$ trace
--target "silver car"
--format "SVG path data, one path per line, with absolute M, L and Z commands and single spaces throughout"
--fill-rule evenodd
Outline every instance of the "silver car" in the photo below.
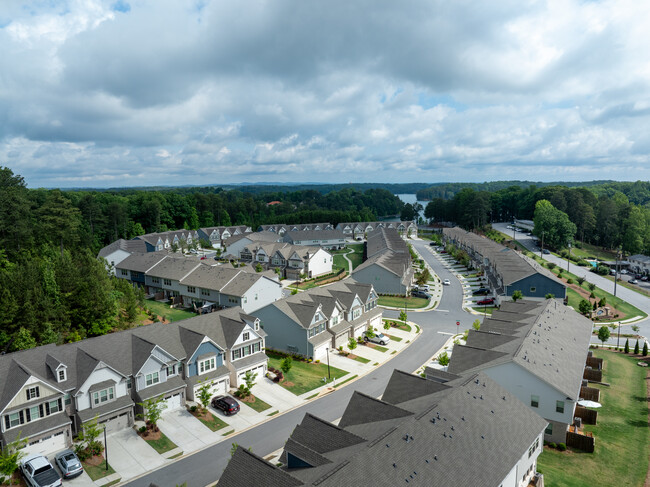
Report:
M 83 468 L 79 459 L 73 451 L 68 449 L 58 453 L 55 457 L 55 461 L 61 472 L 64 479 L 70 479 L 78 476 L 82 474 Z
M 370 341 L 370 342 L 382 345 L 388 345 L 390 342 L 390 338 L 385 335 L 381 333 L 374 333 L 374 337 L 373 335 L 372 338 L 368 337 L 366 333 L 364 333 L 364 338 L 363 336 L 364 341 Z

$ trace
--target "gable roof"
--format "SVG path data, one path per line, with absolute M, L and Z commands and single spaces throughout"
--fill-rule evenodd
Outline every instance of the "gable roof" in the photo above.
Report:
M 412 415 L 412 412 L 402 409 L 389 403 L 372 397 L 355 390 L 350 400 L 339 423 L 339 427 L 345 428 L 350 426 L 376 422 L 391 419 L 402 418 Z
M 98 253 L 98 257 L 105 258 L 117 250 L 121 250 L 130 253 L 143 253 L 147 252 L 146 243 L 142 240 L 129 240 L 119 239 L 102 248 Z
M 239 446 L 236 450 L 223 473 L 219 479 L 219 487 L 297 487 L 305 484 L 251 452 Z
M 167 252 L 161 251 L 158 252 L 140 253 L 134 253 L 123 260 L 115 266 L 118 269 L 124 269 L 144 273 L 146 272 L 168 256 Z

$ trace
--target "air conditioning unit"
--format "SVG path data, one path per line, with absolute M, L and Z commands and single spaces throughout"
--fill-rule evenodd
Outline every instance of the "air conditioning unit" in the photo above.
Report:
M 582 428 L 582 418 L 578 417 L 574 417 L 574 424 L 576 427 L 577 428 Z
M 588 385 L 588 380 L 584 379 L 582 381 L 582 387 L 587 387 Z

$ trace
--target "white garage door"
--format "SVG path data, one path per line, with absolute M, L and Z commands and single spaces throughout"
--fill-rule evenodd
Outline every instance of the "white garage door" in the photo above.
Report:
M 322 360 L 326 358 L 327 348 L 327 344 L 322 345 L 317 348 L 314 348 L 314 355 L 313 360 Z
M 264 376 L 265 372 L 265 365 L 261 365 L 256 367 L 255 368 L 249 369 L 253 374 L 257 374 L 256 380 Z M 241 384 L 245 384 L 245 383 L 244 379 L 247 371 L 238 374 L 238 384 L 235 386 L 239 386 Z
M 164 401 L 167 406 L 167 408 L 162 412 L 167 412 L 176 409 L 180 408 L 182 405 L 182 397 L 181 393 L 177 393 L 171 396 L 167 397 L 166 397 Z
M 112 416 L 106 420 L 99 422 L 100 427 L 105 424 L 107 434 L 113 433 L 129 427 L 129 416 L 127 412 L 121 414 Z
M 226 379 L 218 381 L 214 381 L 211 391 L 211 397 L 226 394 L 228 388 Z M 201 386 L 194 386 L 194 400 L 198 402 L 198 390 Z
M 51 436 L 29 443 L 25 449 L 25 454 L 33 454 L 31 453 L 46 455 L 60 451 L 66 448 L 66 436 L 64 432 L 60 432 L 54 434 Z
M 366 329 L 366 327 L 367 326 L 363 325 L 358 327 L 354 330 L 354 337 L 357 338 L 361 336 Z
M 370 325 L 371 326 L 372 326 L 377 330 L 379 330 L 382 325 L 382 321 L 381 323 L 382 316 L 380 315 L 371 320 Z

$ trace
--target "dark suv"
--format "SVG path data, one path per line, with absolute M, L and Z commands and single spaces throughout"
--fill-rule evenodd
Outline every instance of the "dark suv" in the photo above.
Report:
M 212 399 L 211 404 L 215 409 L 219 409 L 223 411 L 225 415 L 232 415 L 237 413 L 240 409 L 240 405 L 236 400 L 229 396 L 221 395 L 223 396 L 217 396 Z
M 478 295 L 488 295 L 490 292 L 491 291 L 487 288 L 481 288 L 473 292 L 473 295 L 477 296 Z

